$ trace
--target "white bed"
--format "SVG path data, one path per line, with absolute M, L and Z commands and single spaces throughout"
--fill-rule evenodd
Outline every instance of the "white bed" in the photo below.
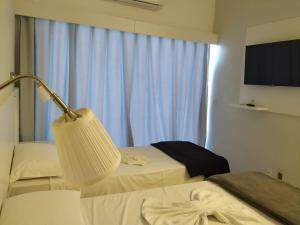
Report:
M 108 194 L 126 192 L 150 188 L 161 187 L 178 184 L 203 180 L 202 176 L 190 178 L 184 165 L 171 158 L 159 150 L 151 146 L 147 146 L 143 147 L 125 148 L 120 150 L 136 150 L 147 159 L 147 163 L 142 166 L 132 165 L 128 165 L 121 163 L 119 168 L 110 176 L 94 185 L 81 189 L 82 195 L 83 197 L 87 197 Z M 67 184 L 59 177 L 44 177 L 34 179 L 18 180 L 10 183 L 9 188 L 9 196 L 12 196 L 33 191 L 50 190 L 75 189 L 76 191 L 77 188 Z
M 6 198 L 6 193 L 8 185 L 8 181 L 10 164 L 9 162 L 12 156 L 12 149 L 7 149 L 7 151 L 1 153 L 0 164 L 2 171 L 0 179 L 0 187 L 3 192 L 0 196 L 0 208 L 2 206 L 0 217 L 0 225 L 38 225 L 42 224 L 47 225 L 64 225 L 68 224 L 77 225 L 100 225 L 104 224 L 115 225 L 144 225 L 148 224 L 142 216 L 141 211 L 142 205 L 145 199 L 152 198 L 168 202 L 183 202 L 190 201 L 191 193 L 196 190 L 202 192 L 208 191 L 212 194 L 218 194 L 222 199 L 222 203 L 225 207 L 234 205 L 237 213 L 247 213 L 247 216 L 258 221 L 257 223 L 241 223 L 244 224 L 256 224 L 273 225 L 280 224 L 271 218 L 250 206 L 227 192 L 220 187 L 208 181 L 198 182 L 144 190 L 131 192 L 106 195 L 80 199 L 80 192 L 63 190 L 53 191 L 41 191 L 28 193 Z M 214 225 L 221 224 L 211 217 L 209 217 L 209 224 Z M 168 223 L 159 223 L 163 225 Z
M 235 204 L 252 217 L 261 222 L 257 223 L 244 223 L 247 224 L 264 224 L 262 225 L 280 224 L 271 218 L 238 199 L 227 192 L 220 187 L 208 181 L 204 181 L 202 182 L 194 182 L 194 183 L 178 185 L 167 187 L 118 194 L 82 199 L 81 202 L 83 213 L 87 222 L 86 224 L 95 225 L 107 224 L 112 225 L 143 225 L 148 224 L 141 215 L 141 207 L 145 198 L 154 198 L 169 202 L 182 202 L 190 200 L 190 196 L 192 191 L 197 189 L 202 190 L 208 190 L 214 193 L 218 193 L 225 197 L 224 204 L 230 205 Z M 212 220 L 210 224 L 212 225 L 221 223 Z
M 150 198 L 171 203 L 175 202 L 180 203 L 190 201 L 190 197 L 192 192 L 196 191 L 200 193 L 204 192 L 220 196 L 222 200 L 222 205 L 218 205 L 213 202 L 210 203 L 216 207 L 216 211 L 220 207 L 234 207 L 234 211 L 236 215 L 246 216 L 248 221 L 239 220 L 240 223 L 229 223 L 235 225 L 274 225 L 281 224 L 259 211 L 238 199 L 214 184 L 207 181 L 202 182 L 197 182 L 160 188 L 150 189 L 139 191 L 100 196 L 90 198 L 80 199 L 80 193 L 73 191 L 47 191 L 27 193 L 10 198 L 4 201 L 0 218 L 0 225 L 38 225 L 42 224 L 47 225 L 64 225 L 68 224 L 79 225 L 145 225 L 149 224 L 142 215 L 143 201 Z M 181 215 L 180 218 L 176 217 L 177 222 L 173 223 L 167 222 L 161 219 L 155 223 L 151 223 L 151 225 L 165 225 L 169 224 L 188 225 L 194 225 L 195 223 L 182 223 L 181 219 L 187 215 Z M 208 224 L 212 225 L 225 224 L 218 222 L 213 216 L 208 216 Z M 199 218 L 197 213 L 206 210 L 205 204 L 201 209 L 192 215 L 193 218 Z

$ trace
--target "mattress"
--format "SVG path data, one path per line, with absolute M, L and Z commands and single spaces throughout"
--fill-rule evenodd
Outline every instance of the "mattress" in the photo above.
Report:
M 147 158 L 147 164 L 143 166 L 120 164 L 120 167 L 110 176 L 92 186 L 81 188 L 82 197 L 88 197 L 100 195 L 119 193 L 145 189 L 151 188 L 168 186 L 178 184 L 204 180 L 202 176 L 190 178 L 184 165 L 171 158 L 159 150 L 151 146 L 144 147 L 124 148 L 128 150 L 130 149 L 139 151 L 143 156 Z M 10 184 L 9 191 L 9 195 L 12 196 L 28 192 L 46 190 L 50 190 L 73 189 L 78 190 L 78 188 L 66 183 L 60 177 L 48 177 L 50 178 L 45 178 L 26 180 L 21 180 Z
M 207 181 L 198 182 L 154 189 L 124 193 L 82 199 L 81 202 L 82 208 L 87 224 L 94 225 L 108 224 L 111 225 L 143 225 L 148 223 L 141 217 L 141 207 L 144 199 L 150 197 L 171 202 L 178 202 L 189 201 L 191 192 L 196 189 L 213 191 L 220 194 L 226 198 L 226 204 L 230 205 L 233 204 L 237 204 L 241 209 L 246 210 L 249 215 L 260 222 L 255 224 L 271 225 L 272 224 L 280 224 L 271 218 L 243 202 L 216 185 Z M 222 224 L 220 222 L 214 221 L 210 218 L 210 225 Z

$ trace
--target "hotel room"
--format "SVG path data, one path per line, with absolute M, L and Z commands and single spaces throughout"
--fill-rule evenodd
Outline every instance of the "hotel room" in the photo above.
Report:
M 126 225 L 265 224 L 300 224 L 300 136 L 298 130 L 300 123 L 300 0 L 66 0 L 0 0 L 0 225 Z

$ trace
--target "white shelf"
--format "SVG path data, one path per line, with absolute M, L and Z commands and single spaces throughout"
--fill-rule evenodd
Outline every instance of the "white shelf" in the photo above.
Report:
M 268 108 L 264 106 L 258 106 L 258 105 L 253 107 L 245 105 L 246 104 L 230 104 L 230 106 L 237 108 L 249 110 L 256 111 L 263 111 L 267 112 L 270 111 L 269 108 Z
M 231 107 L 242 109 L 253 111 L 265 112 L 277 114 L 282 115 L 296 117 L 300 117 L 300 114 L 294 114 L 281 112 L 277 112 L 272 110 L 271 109 L 264 106 L 261 106 L 257 105 L 253 107 L 245 105 L 246 104 L 230 104 Z

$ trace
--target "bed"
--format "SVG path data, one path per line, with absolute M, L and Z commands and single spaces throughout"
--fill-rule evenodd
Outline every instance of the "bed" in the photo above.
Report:
M 87 224 L 94 225 L 106 224 L 113 225 L 124 225 L 128 224 L 133 225 L 143 225 L 148 224 L 142 216 L 141 213 L 141 209 L 144 199 L 151 197 L 157 199 L 168 202 L 182 202 L 189 201 L 192 192 L 197 189 L 206 191 L 208 190 L 214 193 L 218 193 L 225 198 L 224 204 L 237 204 L 243 210 L 248 211 L 248 214 L 262 222 L 260 223 L 247 223 L 250 224 L 262 224 L 266 225 L 275 224 L 281 224 L 243 202 L 225 191 L 223 189 L 212 183 L 207 181 L 178 185 L 169 187 L 159 188 L 141 191 L 105 196 L 101 196 L 93 198 L 88 198 L 80 200 Z M 215 221 L 208 224 L 221 224 Z M 110 216 L 113 211 L 115 216 Z
M 121 152 L 132 151 L 138 152 L 147 162 L 144 166 L 134 165 L 130 165 L 121 163 L 119 168 L 112 175 L 92 186 L 81 188 L 82 196 L 87 197 L 99 195 L 118 193 L 172 185 L 198 181 L 203 180 L 203 176 L 190 177 L 184 165 L 178 162 L 152 146 L 146 146 L 144 147 L 124 148 L 120 150 Z M 23 143 L 16 146 L 13 166 L 18 163 L 16 170 L 12 169 L 11 180 L 9 187 L 9 196 L 12 196 L 33 191 L 54 190 L 73 189 L 78 190 L 78 188 L 66 183 L 58 176 L 60 172 L 58 168 L 58 162 L 54 145 L 42 143 Z M 23 169 L 27 167 L 27 173 L 17 169 L 19 168 Z M 30 162 L 30 166 L 24 164 L 25 161 Z M 39 161 L 44 163 L 41 166 Z
M 248 225 L 261 224 L 266 225 L 289 224 L 299 224 L 300 220 L 300 189 L 288 185 L 259 173 L 245 173 L 243 174 L 230 174 L 220 175 L 216 180 L 212 179 L 209 181 L 198 182 L 131 192 L 100 196 L 80 199 L 80 193 L 73 191 L 56 191 L 34 192 L 12 197 L 5 201 L 3 205 L 0 220 L 0 225 L 36 225 L 41 224 L 48 225 L 52 224 L 61 225 L 69 224 L 76 225 L 98 225 L 102 224 L 117 225 L 144 225 L 148 224 L 155 225 L 166 225 L 170 224 L 187 225 L 202 225 L 207 224 L 211 225 L 224 224 L 220 222 L 221 218 L 210 212 L 212 207 L 215 212 L 221 213 L 232 222 L 226 224 L 239 225 L 244 224 Z M 238 179 L 243 180 L 241 185 L 233 186 L 236 188 L 244 185 L 247 189 L 241 189 L 239 193 L 250 193 L 247 200 L 243 199 L 241 196 L 232 194 L 233 192 L 220 184 L 234 176 L 233 183 Z M 260 195 L 261 190 L 264 194 L 265 198 L 253 204 L 251 197 L 253 193 Z M 158 207 L 152 207 L 147 203 L 158 202 L 165 204 Z M 197 202 L 193 199 L 194 193 L 203 196 Z M 185 204 L 181 215 L 177 209 L 183 204 Z M 174 209 L 166 208 L 170 204 L 174 206 L 177 213 L 173 213 Z M 289 201 L 283 202 L 287 195 L 293 197 Z M 262 188 L 257 186 L 257 180 L 262 186 Z M 282 202 L 278 205 L 274 208 L 274 203 Z M 202 202 L 206 203 L 200 206 L 196 205 Z M 158 209 L 160 215 L 154 213 Z M 255 190 L 251 193 L 250 189 Z M 27 207 L 29 203 L 31 207 Z M 270 204 L 270 208 L 266 207 Z

